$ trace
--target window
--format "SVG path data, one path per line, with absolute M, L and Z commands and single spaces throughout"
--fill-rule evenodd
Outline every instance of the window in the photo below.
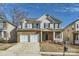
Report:
M 54 24 L 50 24 L 50 28 L 53 29 L 54 28 Z
M 0 30 L 0 37 L 2 37 L 2 32 Z
M 44 28 L 49 28 L 50 27 L 50 23 L 44 23 Z
M 77 28 L 79 28 L 79 24 L 77 24 Z
M 4 31 L 4 37 L 6 37 L 7 33 L 6 35 L 6 31 Z
M 25 25 L 25 28 L 27 28 L 27 22 Z
M 36 24 L 36 28 L 40 28 L 40 24 Z
M 55 29 L 58 29 L 58 24 L 55 24 Z
M 39 24 L 32 24 L 32 28 L 39 28 Z
M 3 29 L 3 23 L 0 23 L 0 29 Z
M 30 29 L 32 28 L 32 24 L 27 24 L 27 28 Z
M 60 32 L 55 32 L 55 38 L 61 38 Z
M 32 28 L 34 28 L 34 24 L 32 24 Z

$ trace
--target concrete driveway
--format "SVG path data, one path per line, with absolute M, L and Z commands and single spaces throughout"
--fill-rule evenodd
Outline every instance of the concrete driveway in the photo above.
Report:
M 7 56 L 40 56 L 40 48 L 39 43 L 17 43 L 17 44 L 5 51 L 1 51 L 0 54 L 0 55 Z

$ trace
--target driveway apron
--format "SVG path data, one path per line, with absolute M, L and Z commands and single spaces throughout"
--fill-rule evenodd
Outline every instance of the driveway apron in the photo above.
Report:
M 5 51 L 0 52 L 0 55 L 9 56 L 7 55 L 12 56 L 10 55 L 15 56 L 40 56 L 40 48 L 39 43 L 35 43 L 31 42 L 29 43 L 18 43 L 12 47 Z

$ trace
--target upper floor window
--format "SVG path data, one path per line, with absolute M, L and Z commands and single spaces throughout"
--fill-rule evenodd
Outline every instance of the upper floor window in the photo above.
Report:
M 44 23 L 44 28 L 49 28 L 50 27 L 50 23 Z
M 79 28 L 79 24 L 77 24 L 77 28 Z
M 2 32 L 0 30 L 0 38 L 2 36 Z
M 4 37 L 7 37 L 7 34 L 5 30 L 4 33 Z
M 55 25 L 55 29 L 58 29 L 59 28 L 59 24 L 53 24 Z
M 26 22 L 25 27 L 25 28 L 29 28 L 28 29 L 32 28 L 32 24 L 27 24 Z
M 36 28 L 40 28 L 40 24 L 36 24 Z
M 3 23 L 0 23 L 0 29 L 4 28 L 3 27 Z
M 27 22 L 25 25 L 25 28 L 27 28 Z
M 32 24 L 32 28 L 40 28 L 40 24 Z
M 54 28 L 54 24 L 50 24 L 50 29 L 53 29 Z

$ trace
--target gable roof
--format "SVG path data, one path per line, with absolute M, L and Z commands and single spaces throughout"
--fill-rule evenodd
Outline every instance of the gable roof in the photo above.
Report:
M 37 18 L 28 18 L 24 20 L 27 21 L 29 23 L 40 23 L 40 21 L 37 21 Z
M 78 21 L 79 21 L 79 19 L 76 20 L 67 25 L 63 30 L 64 30 L 70 26 L 71 25 Z
M 47 14 L 44 14 L 48 17 L 46 18 L 50 20 L 53 22 L 53 19 L 55 23 L 59 23 L 63 22 L 53 16 L 51 16 Z
M 5 19 L 0 17 L 1 21 L 0 19 L 0 22 L 7 22 L 16 27 L 17 27 L 17 26 L 7 20 L 5 20 Z
M 47 15 L 49 14 L 45 14 L 42 16 L 46 16 L 46 18 L 52 22 L 59 23 L 60 23 L 63 22 L 58 19 L 54 17 Z M 25 21 L 27 21 L 29 23 L 40 23 L 42 21 L 38 20 L 40 18 L 26 18 Z

